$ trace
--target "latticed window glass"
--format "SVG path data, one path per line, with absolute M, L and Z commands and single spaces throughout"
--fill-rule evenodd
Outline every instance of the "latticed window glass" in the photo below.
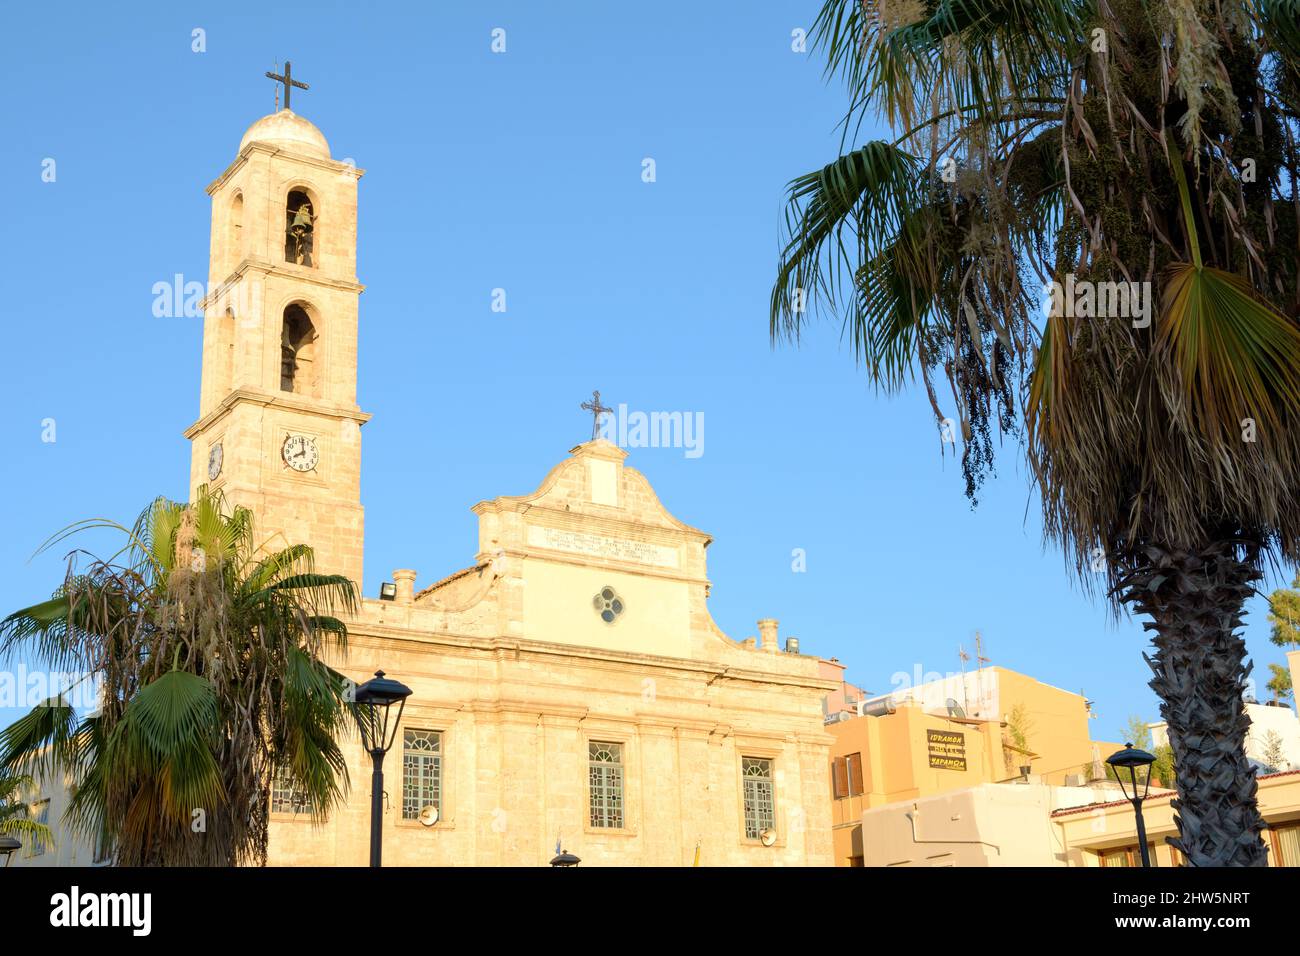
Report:
M 742 757 L 742 767 L 745 834 L 746 838 L 758 839 L 764 829 L 775 828 L 774 803 L 774 792 L 772 774 L 772 763 L 771 759 Z
M 441 815 L 442 775 L 442 734 L 436 731 L 424 730 L 406 730 L 404 736 L 402 818 L 409 820 L 418 819 L 420 811 L 426 806 L 433 805 Z
M 276 770 L 272 785 L 272 799 L 271 808 L 273 812 L 299 814 L 303 813 L 310 814 L 312 810 L 311 802 L 303 792 L 295 789 L 290 773 L 284 769 Z
M 624 824 L 623 803 L 623 787 L 622 744 L 591 741 L 589 745 L 590 820 L 591 827 L 604 828 L 622 828 Z
M 34 804 L 30 809 L 29 818 L 37 824 L 48 825 L 49 821 L 50 799 L 46 798 Z M 42 856 L 48 850 L 44 840 L 33 836 L 27 841 L 26 856 L 30 858 Z

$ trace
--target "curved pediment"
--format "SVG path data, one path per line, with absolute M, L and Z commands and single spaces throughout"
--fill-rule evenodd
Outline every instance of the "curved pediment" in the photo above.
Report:
M 533 493 L 520 496 L 503 496 L 479 503 L 474 509 L 478 515 L 546 511 L 561 515 L 590 518 L 597 526 L 632 525 L 672 532 L 704 548 L 712 540 L 708 534 L 679 520 L 667 510 L 644 475 L 624 464 L 628 452 L 605 440 L 597 439 L 571 449 L 571 457 L 557 464 L 547 475 Z

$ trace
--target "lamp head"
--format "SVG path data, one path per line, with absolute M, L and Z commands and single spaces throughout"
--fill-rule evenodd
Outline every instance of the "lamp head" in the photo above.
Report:
M 365 749 L 373 754 L 377 751 L 385 753 L 391 748 L 404 708 L 404 702 L 412 693 L 410 688 L 401 683 L 387 678 L 380 669 L 372 679 L 357 687 L 355 694 L 355 712 Z M 390 721 L 390 709 L 394 703 L 399 705 L 396 717 Z
M 7 866 L 14 852 L 22 847 L 21 841 L 7 834 L 0 834 L 0 856 L 4 857 L 5 865 Z
M 1156 760 L 1155 756 L 1147 752 L 1133 747 L 1132 742 L 1126 742 L 1125 748 L 1108 757 L 1106 762 L 1114 768 L 1117 779 L 1126 798 L 1131 801 L 1140 801 L 1146 798 L 1150 783 L 1150 767 Z M 1143 780 L 1139 781 L 1139 770 L 1144 767 L 1148 769 Z
M 580 858 L 566 851 L 561 850 L 550 862 L 551 867 L 571 867 L 576 866 L 581 862 Z

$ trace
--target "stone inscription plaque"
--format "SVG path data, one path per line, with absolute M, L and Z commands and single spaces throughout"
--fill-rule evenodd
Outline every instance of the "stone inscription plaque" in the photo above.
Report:
M 665 568 L 677 568 L 679 564 L 678 552 L 676 548 L 609 535 L 563 530 L 553 528 L 529 526 L 527 539 L 528 545 L 571 553 L 630 562 Z

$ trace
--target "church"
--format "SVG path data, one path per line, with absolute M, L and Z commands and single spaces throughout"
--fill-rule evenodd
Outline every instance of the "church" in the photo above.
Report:
M 401 570 L 349 620 L 349 653 L 330 664 L 359 683 L 381 668 L 413 690 L 385 766 L 383 838 L 385 865 L 546 865 L 560 845 L 587 865 L 831 865 L 830 737 L 823 728 L 823 701 L 837 685 L 819 675 L 819 659 L 779 645 L 777 620 L 758 620 L 759 639 L 732 640 L 715 625 L 708 607 L 707 534 L 674 518 L 617 444 L 594 437 L 554 464 L 539 462 L 537 488 L 476 503 L 480 534 L 460 569 Z M 364 519 L 361 491 L 362 412 L 356 389 L 360 283 L 356 274 L 358 167 L 332 158 L 326 138 L 312 123 L 286 108 L 258 120 L 244 134 L 233 161 L 207 189 L 212 201 L 209 295 L 205 299 L 199 419 L 184 433 L 192 443 L 191 492 L 206 484 L 254 512 L 262 533 L 313 546 L 318 568 L 362 582 Z M 345 743 L 351 784 L 347 802 L 320 825 L 287 788 L 273 791 L 269 859 L 271 865 L 364 865 L 369 857 L 370 759 L 356 739 Z

